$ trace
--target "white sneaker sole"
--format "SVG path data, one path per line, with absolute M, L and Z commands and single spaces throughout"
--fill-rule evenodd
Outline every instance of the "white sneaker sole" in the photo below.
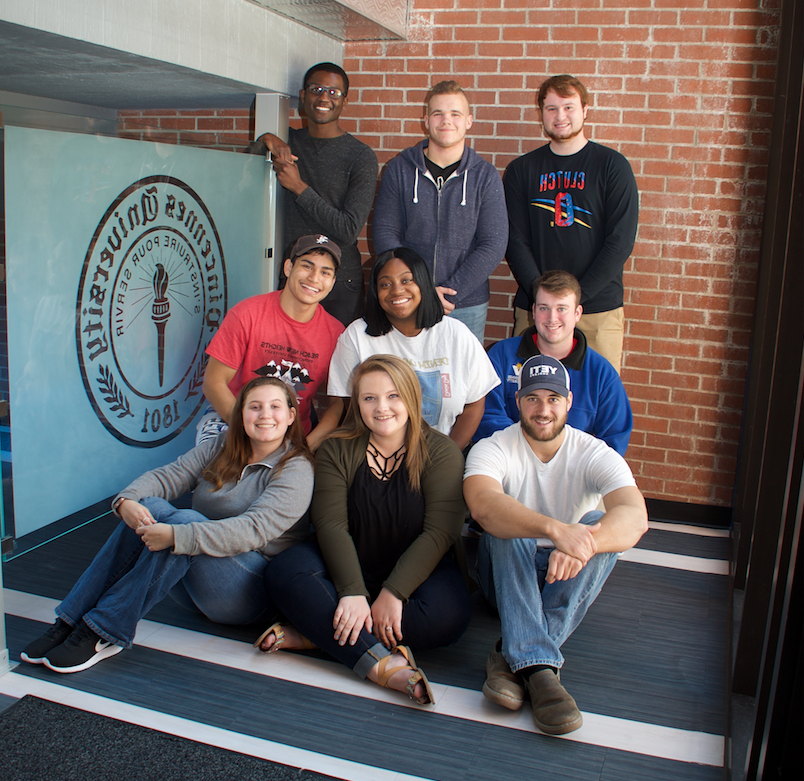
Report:
M 73 673 L 82 671 L 91 667 L 105 659 L 115 655 L 124 650 L 122 647 L 114 644 L 109 644 L 96 653 L 88 660 L 80 664 L 69 667 L 58 667 L 54 665 L 45 657 L 43 662 L 47 668 L 59 673 Z

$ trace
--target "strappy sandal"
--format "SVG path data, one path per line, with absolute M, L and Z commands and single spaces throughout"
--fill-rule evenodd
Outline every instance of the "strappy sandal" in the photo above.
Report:
M 435 698 L 429 682 L 422 669 L 417 667 L 411 650 L 406 646 L 399 645 L 391 649 L 391 655 L 380 660 L 378 668 L 378 684 L 385 688 L 391 688 L 388 684 L 390 678 L 401 670 L 411 671 L 405 690 L 411 700 L 420 705 L 435 704 Z M 388 670 L 388 662 L 396 652 L 400 654 L 408 661 L 408 666 L 397 666 Z M 424 685 L 427 701 L 423 703 L 415 696 L 415 686 L 420 682 Z
M 271 654 L 281 650 L 285 637 L 285 626 L 280 622 L 276 622 L 264 631 L 254 643 L 254 647 L 261 651 L 262 653 Z M 299 633 L 302 640 L 302 647 L 293 650 L 313 650 L 317 648 L 310 640 Z M 268 650 L 264 650 L 260 647 L 263 640 L 272 633 L 275 635 L 275 641 Z

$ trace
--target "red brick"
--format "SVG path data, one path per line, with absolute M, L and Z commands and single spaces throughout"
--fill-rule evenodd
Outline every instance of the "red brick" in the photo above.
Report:
M 520 41 L 526 44 L 537 44 L 538 48 L 544 46 L 544 43 L 550 40 L 549 28 L 545 26 L 507 26 L 501 28 L 501 39 L 504 41 Z M 537 51 L 541 56 L 543 53 L 537 49 Z
M 633 77 L 643 75 L 647 72 L 647 63 L 636 60 L 618 61 L 603 61 L 598 64 L 598 72 L 607 75 L 619 75 Z
M 434 43 L 432 45 L 432 56 L 437 57 L 441 57 L 472 56 L 476 54 L 478 44 L 473 42 L 453 42 Z
M 456 73 L 463 73 L 470 70 L 477 74 L 490 73 L 497 74 L 499 68 L 497 60 L 488 58 L 474 58 L 472 59 L 458 59 L 454 60 L 454 69 Z M 488 83 L 484 82 L 481 86 L 488 88 Z M 478 80 L 479 85 L 481 80 Z
M 758 30 L 752 28 L 744 29 L 733 27 L 725 28 L 707 28 L 705 32 L 705 40 L 708 42 L 715 42 L 727 44 L 753 44 L 757 43 L 758 35 Z
M 159 125 L 162 129 L 183 130 L 195 130 L 196 120 L 193 118 L 166 117 L 159 118 Z
M 464 10 L 452 10 L 436 11 L 433 15 L 433 21 L 436 26 L 454 26 L 458 25 L 473 26 L 477 25 L 480 17 L 478 10 Z
M 703 40 L 704 32 L 701 28 L 691 27 L 677 27 L 658 27 L 653 29 L 653 40 L 659 43 L 699 43 Z
M 495 27 L 481 27 L 457 26 L 453 28 L 454 39 L 457 41 L 483 41 L 500 40 L 500 29 Z

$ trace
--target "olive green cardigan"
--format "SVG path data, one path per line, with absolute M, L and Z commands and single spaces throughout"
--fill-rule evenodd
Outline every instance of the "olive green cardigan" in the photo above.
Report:
M 428 578 L 447 551 L 454 545 L 456 558 L 464 573 L 466 569 L 460 537 L 466 511 L 462 491 L 464 459 L 456 444 L 446 436 L 431 428 L 426 436 L 429 459 L 420 480 L 425 503 L 424 527 L 422 532 L 401 556 L 383 586 L 404 602 Z M 369 597 L 354 544 L 348 529 L 347 504 L 348 492 L 358 469 L 366 457 L 367 435 L 353 440 L 333 438 L 322 443 L 316 454 L 315 483 L 311 514 L 318 542 L 339 597 L 359 595 Z

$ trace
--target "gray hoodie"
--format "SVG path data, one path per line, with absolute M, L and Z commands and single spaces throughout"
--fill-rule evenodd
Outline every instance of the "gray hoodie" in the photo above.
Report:
M 414 250 L 425 260 L 434 276 L 435 284 L 456 289 L 458 295 L 446 297 L 459 308 L 478 305 L 489 301 L 489 277 L 503 259 L 508 241 L 508 220 L 501 177 L 495 168 L 467 145 L 457 170 L 439 187 L 426 167 L 424 153 L 430 139 L 425 139 L 417 145 L 407 149 L 387 164 L 376 199 L 372 224 L 373 245 L 377 254 L 402 245 Z

